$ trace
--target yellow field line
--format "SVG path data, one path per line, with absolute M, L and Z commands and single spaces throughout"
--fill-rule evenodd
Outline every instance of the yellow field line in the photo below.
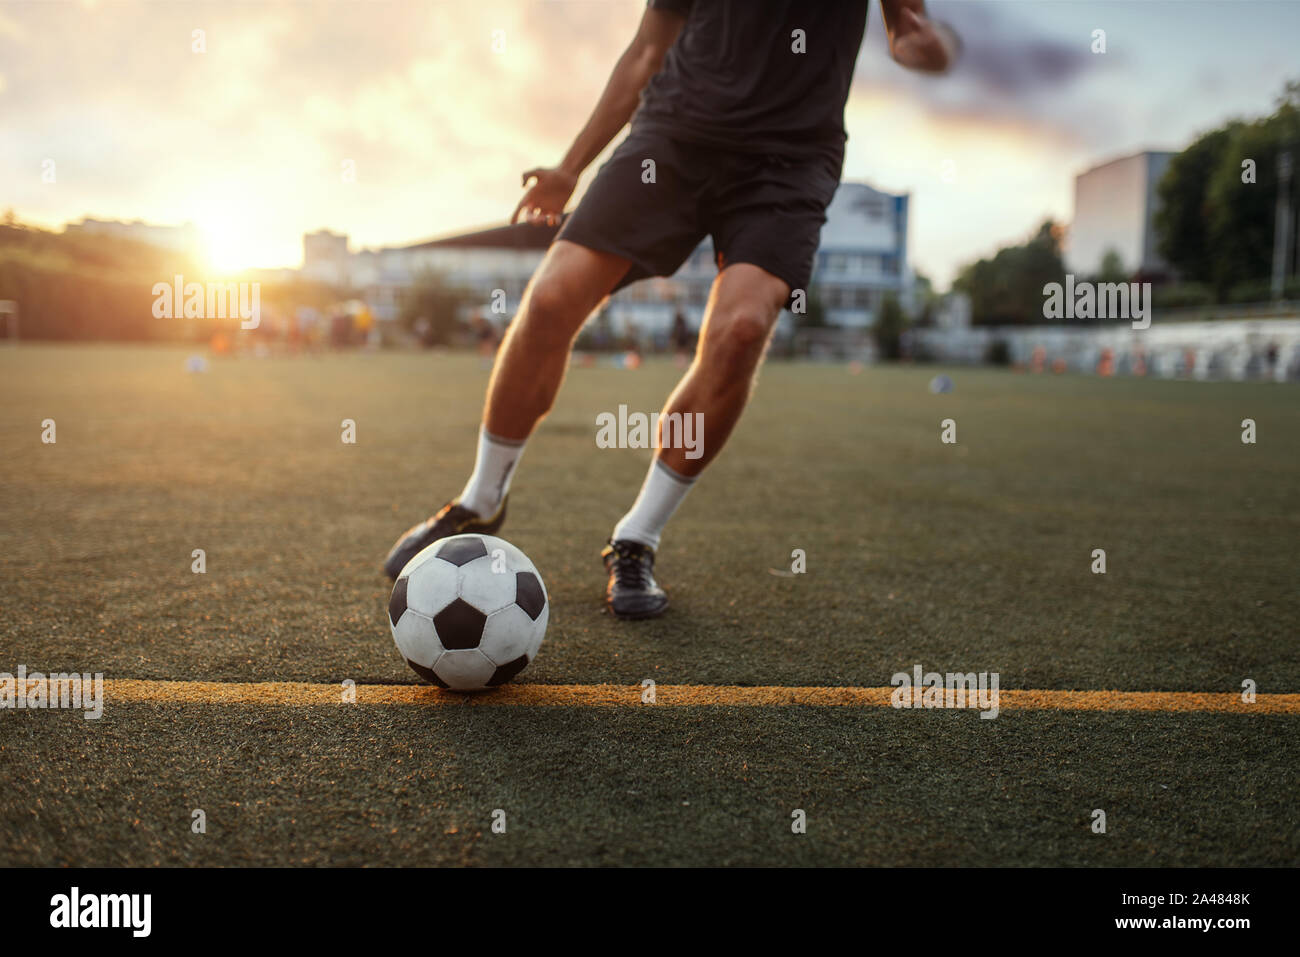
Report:
M 341 684 L 286 682 L 244 683 L 111 679 L 104 682 L 104 703 L 135 702 L 166 704 L 251 704 L 303 706 L 350 704 L 345 695 L 354 690 L 356 705 L 607 707 L 758 706 L 889 707 L 894 687 L 823 687 L 658 685 L 654 690 L 654 704 L 643 702 L 643 689 L 638 685 L 559 685 L 515 684 L 479 694 L 456 694 L 425 685 L 358 685 L 352 690 Z M 1000 710 L 1132 711 L 1168 711 L 1249 714 L 1300 714 L 1300 693 L 1258 694 L 1252 704 L 1243 702 L 1239 693 L 1010 690 L 1000 690 L 997 703 Z

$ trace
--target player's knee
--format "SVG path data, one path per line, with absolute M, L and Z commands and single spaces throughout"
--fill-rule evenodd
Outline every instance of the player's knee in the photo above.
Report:
M 572 336 L 573 313 L 573 298 L 564 288 L 563 283 L 553 279 L 543 277 L 534 283 L 529 291 L 523 317 L 525 330 L 531 339 L 543 344 L 549 342 L 559 345 L 566 344 Z
M 741 303 L 717 318 L 721 319 L 714 337 L 717 349 L 725 358 L 735 360 L 747 360 L 756 352 L 761 350 L 766 341 L 771 328 L 771 322 L 761 308 Z

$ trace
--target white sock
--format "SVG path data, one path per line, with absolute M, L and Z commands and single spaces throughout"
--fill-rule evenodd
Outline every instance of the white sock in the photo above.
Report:
M 695 482 L 695 478 L 681 475 L 666 465 L 657 456 L 652 463 L 636 500 L 631 509 L 617 524 L 612 535 L 614 540 L 630 540 L 657 549 L 665 525 Z
M 460 504 L 484 518 L 489 518 L 495 514 L 509 490 L 511 478 L 524 449 L 525 441 L 502 439 L 488 433 L 485 428 L 480 428 L 475 468 L 459 498 Z

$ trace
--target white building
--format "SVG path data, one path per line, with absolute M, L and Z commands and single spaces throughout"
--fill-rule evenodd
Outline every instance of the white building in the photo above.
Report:
M 484 313 L 499 321 L 514 315 L 528 281 L 540 263 L 558 228 L 521 224 L 490 229 L 406 246 L 360 251 L 347 256 L 348 283 L 366 300 L 377 319 L 384 320 L 396 319 L 400 313 L 403 295 L 425 275 L 440 275 L 450 283 L 468 290 L 481 300 Z M 496 299 L 500 299 L 505 312 L 492 315 Z M 305 258 L 304 271 L 310 266 Z
M 823 228 L 812 284 L 826 308 L 830 324 L 852 327 L 871 325 L 884 298 L 894 294 L 906 308 L 911 309 L 914 278 L 907 258 L 909 196 L 884 193 L 862 183 L 842 183 L 827 212 L 827 221 Z
M 1292 315 L 1277 318 L 1155 322 L 1146 330 L 1135 330 L 1125 323 L 1111 325 L 989 326 L 916 329 L 911 332 L 915 348 L 937 361 L 976 364 L 986 361 L 996 343 L 1002 345 L 1010 361 L 1029 368 L 1038 352 L 1046 369 L 1059 362 L 1064 370 L 1087 373 L 1101 372 L 1103 359 L 1109 359 L 1110 371 L 1101 374 L 1140 375 L 1167 378 L 1294 381 L 1300 379 L 1300 319 Z
M 193 223 L 188 222 L 175 226 L 157 225 L 138 220 L 127 222 L 83 218 L 81 223 L 67 223 L 64 230 L 69 233 L 111 237 L 141 242 L 160 248 L 191 254 L 201 254 L 204 246 L 202 234 Z
M 520 224 L 485 230 L 407 246 L 348 252 L 346 236 L 323 231 L 304 236 L 304 274 L 319 280 L 350 286 L 365 299 L 378 319 L 395 319 L 400 313 L 402 296 L 424 273 L 438 274 L 479 296 L 489 317 L 494 298 L 504 294 L 505 316 L 513 316 L 526 285 L 558 229 Z M 842 183 L 829 207 L 812 278 L 812 294 L 822 301 L 828 323 L 852 327 L 869 326 L 886 294 L 894 294 L 910 309 L 913 277 L 907 258 L 908 196 L 887 194 L 862 183 Z M 712 240 L 707 237 L 673 276 L 637 282 L 613 295 L 604 316 L 616 335 L 633 326 L 641 335 L 666 336 L 679 307 L 698 328 L 716 271 Z M 788 327 L 794 318 L 785 313 L 783 323 Z
M 1153 221 L 1159 205 L 1156 187 L 1176 152 L 1145 151 L 1131 156 L 1116 159 L 1088 170 L 1075 177 L 1074 218 L 1068 232 L 1064 253 L 1067 269 L 1078 276 L 1097 273 L 1105 255 L 1110 250 L 1117 252 L 1126 271 L 1148 275 L 1168 273 L 1169 268 L 1157 251 Z
M 315 281 L 344 286 L 351 284 L 351 265 L 349 261 L 348 238 L 345 234 L 335 234 L 325 229 L 314 233 L 303 234 L 304 267 L 302 271 L 306 277 Z
M 906 308 L 911 308 L 914 278 L 907 259 L 909 195 L 886 194 L 864 183 L 842 182 L 828 208 L 811 281 L 812 293 L 821 301 L 829 324 L 853 328 L 870 326 L 886 294 L 896 295 Z M 710 287 L 716 275 L 715 254 L 711 238 L 706 237 L 683 265 L 671 278 L 634 285 L 612 297 L 608 315 L 614 332 L 621 332 L 628 321 L 641 330 L 665 334 L 679 305 L 696 328 L 702 318 Z M 780 324 L 786 330 L 792 325 L 794 316 L 784 313 Z

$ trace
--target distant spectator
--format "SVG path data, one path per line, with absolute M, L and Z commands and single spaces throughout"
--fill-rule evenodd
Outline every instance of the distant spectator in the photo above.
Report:
M 677 307 L 669 339 L 674 355 L 674 362 L 677 367 L 684 368 L 689 364 L 694 351 L 694 338 L 688 325 L 685 314 L 681 309 Z
M 471 323 L 473 334 L 475 338 L 479 355 L 484 358 L 492 358 L 495 354 L 498 343 L 498 337 L 496 327 L 480 312 L 475 312 Z

